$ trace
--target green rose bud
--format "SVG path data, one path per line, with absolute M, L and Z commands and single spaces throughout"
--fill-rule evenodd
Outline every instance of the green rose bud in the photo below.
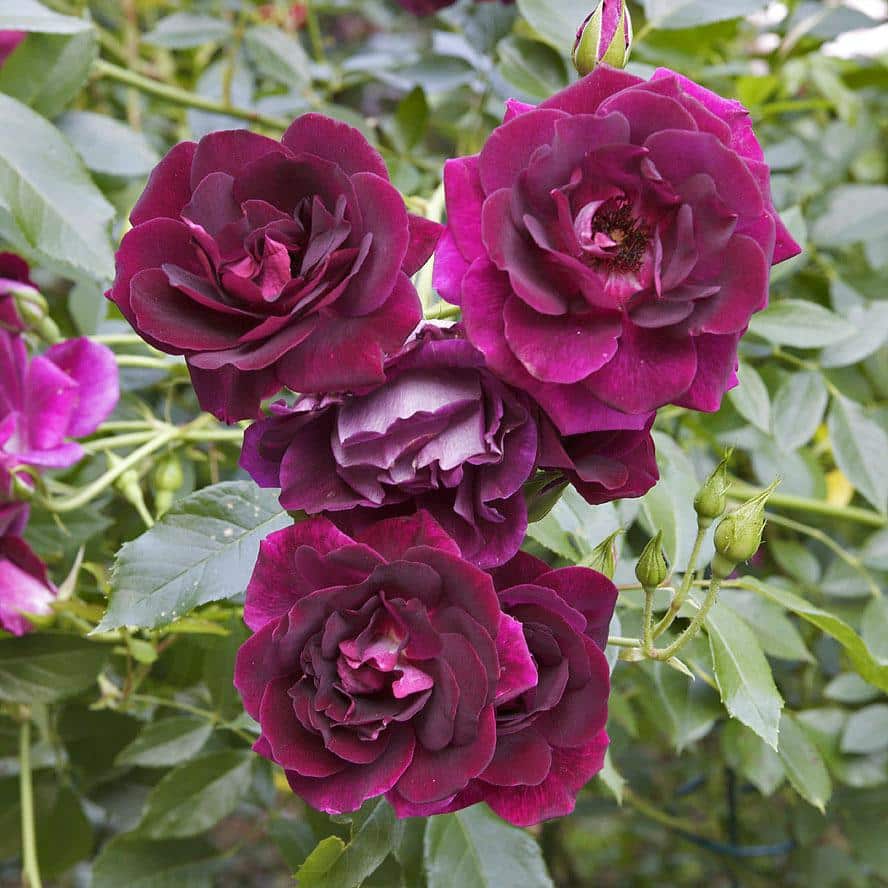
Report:
M 601 63 L 617 68 L 624 68 L 629 60 L 633 35 L 630 14 L 624 0 L 600 0 L 599 5 L 586 19 L 578 30 L 573 52 L 573 62 L 578 72 L 584 76 L 590 73 Z
M 184 475 L 181 464 L 178 458 L 174 456 L 170 456 L 158 465 L 154 473 L 154 483 L 155 493 L 154 497 L 155 509 L 158 515 L 166 514 L 172 504 L 174 493 L 180 489 L 184 483 Z
M 723 579 L 728 576 L 739 563 L 747 561 L 755 555 L 761 544 L 765 521 L 764 511 L 766 502 L 779 484 L 779 480 L 773 483 L 765 490 L 722 519 L 716 529 L 714 539 L 717 555 L 712 565 L 714 575 Z
M 655 537 L 649 541 L 642 552 L 635 569 L 636 577 L 645 589 L 653 589 L 663 583 L 668 575 L 668 568 L 662 546 L 663 532 L 659 531 Z
M 733 452 L 729 451 L 709 477 L 697 494 L 694 501 L 694 507 L 698 516 L 698 521 L 701 527 L 708 527 L 712 521 L 720 517 L 724 512 L 727 506 L 727 492 L 730 486 L 727 476 L 727 466 Z

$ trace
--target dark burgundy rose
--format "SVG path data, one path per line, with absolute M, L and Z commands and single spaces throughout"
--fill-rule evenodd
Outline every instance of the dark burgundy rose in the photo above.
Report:
M 387 364 L 383 385 L 352 396 L 301 397 L 294 406 L 272 405 L 273 417 L 257 422 L 246 432 L 241 464 L 261 486 L 282 487 L 281 502 L 285 508 L 315 514 L 324 511 L 345 530 L 354 529 L 394 510 L 427 509 L 457 542 L 464 556 L 483 567 L 502 564 L 514 555 L 523 540 L 528 518 L 522 488 L 533 470 L 537 453 L 537 432 L 534 405 L 486 371 L 483 356 L 454 328 L 444 329 L 429 324 Z
M 560 436 L 550 422 L 543 420 L 540 426 L 540 442 L 539 467 L 545 470 L 561 473 L 589 503 L 595 505 L 616 500 L 643 496 L 656 484 L 659 478 L 654 444 L 650 431 L 655 418 L 651 415 L 645 427 L 639 430 L 627 429 L 595 432 L 565 437 Z
M 25 542 L 12 533 L 0 532 L 0 628 L 15 635 L 22 635 L 32 630 L 32 625 L 24 614 L 47 615 L 52 612 L 51 605 L 56 596 L 56 589 L 48 579 L 46 567 Z M 0 522 L 4 508 L 0 505 Z
M 456 0 L 397 0 L 400 6 L 415 15 L 421 16 L 430 15 L 440 10 L 455 4 Z M 508 4 L 514 3 L 514 0 L 500 0 L 501 3 Z M 490 0 L 477 0 L 477 2 L 490 2 Z
M 449 227 L 436 252 L 435 283 L 444 298 L 461 306 L 468 338 L 483 352 L 491 369 L 511 384 L 530 392 L 565 435 L 613 429 L 643 429 L 650 411 L 669 403 L 706 411 L 718 410 L 724 392 L 736 385 L 737 346 L 752 314 L 767 305 L 769 267 L 800 252 L 773 208 L 768 170 L 745 109 L 670 71 L 658 70 L 649 82 L 604 66 L 535 108 L 511 101 L 505 123 L 495 130 L 478 156 L 449 160 L 444 170 Z
M 12 253 L 0 253 L 0 328 L 16 332 L 22 332 L 25 328 L 16 306 L 15 299 L 15 292 L 28 289 L 37 290 L 29 276 L 29 266 L 21 257 Z
M 492 762 L 496 737 L 494 701 L 505 682 L 524 688 L 533 666 L 519 625 L 501 612 L 491 576 L 461 558 L 456 545 L 426 512 L 411 517 L 382 520 L 353 539 L 319 516 L 271 535 L 263 544 L 246 596 L 245 620 L 255 634 L 239 649 L 234 678 L 247 710 L 262 728 L 255 750 L 283 767 L 293 790 L 313 806 L 333 814 L 356 810 L 367 799 L 391 791 L 411 805 L 436 804 L 464 790 Z
M 390 183 L 384 161 L 357 129 L 315 113 L 297 118 L 280 142 L 243 130 L 211 133 L 199 142 L 181 142 L 158 164 L 131 215 L 133 229 L 126 235 L 117 254 L 117 277 L 109 296 L 145 340 L 166 353 L 185 355 L 201 406 L 225 421 L 257 417 L 261 400 L 287 386 L 297 392 L 347 391 L 382 381 L 384 356 L 398 349 L 422 317 L 419 301 L 409 277 L 427 260 L 438 237 L 439 226 L 408 213 L 401 195 Z
M 608 740 L 605 730 L 610 681 L 608 664 L 603 652 L 617 596 L 616 586 L 602 574 L 581 566 L 553 570 L 543 562 L 521 551 L 510 563 L 493 572 L 502 611 L 519 623 L 532 659 L 533 676 L 517 668 L 509 669 L 513 680 L 501 683 L 495 702 L 497 738 L 496 751 L 488 767 L 464 790 L 436 804 L 417 805 L 401 795 L 397 786 L 387 796 L 400 816 L 418 816 L 453 811 L 484 801 L 505 820 L 522 827 L 573 812 L 578 791 L 602 768 Z M 519 649 L 518 662 L 523 663 L 523 649 Z M 505 652 L 500 660 L 509 662 Z

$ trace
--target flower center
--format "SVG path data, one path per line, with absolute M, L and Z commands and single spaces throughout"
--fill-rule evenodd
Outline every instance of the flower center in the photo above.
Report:
M 642 265 L 649 240 L 649 229 L 644 223 L 633 216 L 632 209 L 629 203 L 616 199 L 603 202 L 593 202 L 583 207 L 576 216 L 574 226 L 578 242 L 582 251 L 582 259 L 593 268 L 606 265 L 615 270 L 630 272 L 637 271 Z

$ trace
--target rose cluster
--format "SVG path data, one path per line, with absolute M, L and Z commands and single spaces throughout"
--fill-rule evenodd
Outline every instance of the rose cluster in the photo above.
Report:
M 617 592 L 609 579 L 584 567 L 553 569 L 520 551 L 528 523 L 527 490 L 570 483 L 591 504 L 642 495 L 658 481 L 651 430 L 657 409 L 669 403 L 712 412 L 736 381 L 737 347 L 752 315 L 767 303 L 769 267 L 799 251 L 773 209 L 766 166 L 746 110 L 669 71 L 659 71 L 648 82 L 599 64 L 591 74 L 536 108 L 514 101 L 479 155 L 449 160 L 444 169 L 447 227 L 409 215 L 378 154 L 357 130 L 311 113 L 298 119 L 279 142 L 243 132 L 218 133 L 175 147 L 152 175 L 119 252 L 117 278 L 109 296 L 151 345 L 186 358 L 200 403 L 223 420 L 250 418 L 240 463 L 261 487 L 280 488 L 280 503 L 304 519 L 264 541 L 246 598 L 245 620 L 254 633 L 239 652 L 235 681 L 248 711 L 262 728 L 256 750 L 284 767 L 293 790 L 329 813 L 355 810 L 366 798 L 385 794 L 400 816 L 441 813 L 482 801 L 522 826 L 571 811 L 578 791 L 604 762 L 609 674 L 603 652 Z M 435 252 L 434 287 L 463 314 L 452 326 L 425 322 L 410 276 Z M 284 390 L 263 416 L 260 402 Z
M 90 435 L 113 410 L 119 398 L 118 372 L 113 353 L 105 346 L 83 338 L 62 341 L 40 354 L 29 358 L 24 334 L 27 328 L 17 309 L 15 296 L 36 294 L 26 262 L 12 254 L 0 254 L 0 628 L 19 636 L 31 628 L 25 614 L 48 614 L 55 592 L 44 565 L 21 538 L 30 513 L 19 493 L 33 485 L 33 472 L 69 468 L 83 457 L 83 448 L 72 439 Z

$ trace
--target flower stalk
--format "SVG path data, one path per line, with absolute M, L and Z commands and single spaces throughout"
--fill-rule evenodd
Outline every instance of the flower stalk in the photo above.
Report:
M 42 888 L 36 844 L 36 835 L 31 764 L 30 760 L 31 730 L 30 714 L 24 706 L 21 717 L 19 751 L 21 824 L 23 868 L 23 880 L 29 888 Z

